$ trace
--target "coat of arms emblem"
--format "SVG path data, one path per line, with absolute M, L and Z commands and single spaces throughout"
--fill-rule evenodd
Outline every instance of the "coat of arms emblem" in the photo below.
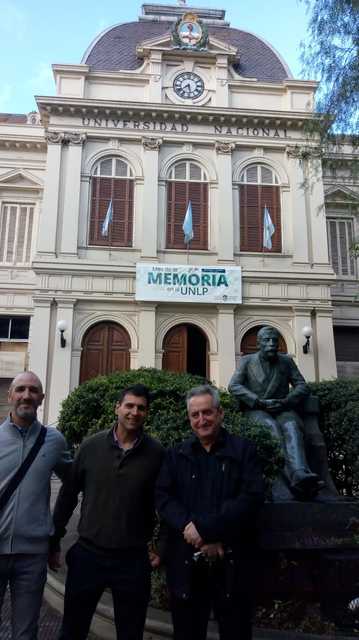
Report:
M 177 21 L 173 30 L 172 35 L 174 45 L 181 48 L 196 49 L 202 49 L 206 47 L 208 39 L 208 34 L 207 27 L 198 18 L 194 13 L 186 13 Z

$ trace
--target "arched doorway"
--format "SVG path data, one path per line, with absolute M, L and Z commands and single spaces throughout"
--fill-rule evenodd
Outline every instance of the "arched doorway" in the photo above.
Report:
M 174 372 L 185 372 L 206 377 L 208 374 L 208 342 L 207 338 L 199 328 L 191 324 L 179 324 L 168 331 L 163 342 L 163 353 L 162 368 Z
M 252 354 L 258 350 L 257 343 L 257 335 L 259 330 L 265 326 L 269 325 L 257 325 L 246 332 L 242 339 L 241 343 L 240 354 L 245 355 Z M 280 334 L 279 341 L 279 353 L 287 353 L 287 346 L 284 339 Z
M 111 373 L 118 370 L 125 370 L 130 368 L 130 351 L 131 341 L 128 333 L 121 325 L 111 322 L 101 322 L 91 327 L 86 333 L 82 342 L 82 350 L 80 374 L 80 383 L 97 376 Z

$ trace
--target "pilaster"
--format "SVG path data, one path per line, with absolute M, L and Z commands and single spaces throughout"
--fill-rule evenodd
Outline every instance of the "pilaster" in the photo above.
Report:
M 143 153 L 143 167 L 144 173 L 143 196 L 142 219 L 142 242 L 141 259 L 157 259 L 157 252 L 158 208 L 158 193 L 159 189 L 158 184 L 159 152 L 162 140 L 156 138 L 142 137 Z
M 316 381 L 316 371 L 315 360 L 317 348 L 312 336 L 310 343 L 310 348 L 307 354 L 303 353 L 303 345 L 305 344 L 306 340 L 301 330 L 306 326 L 312 327 L 314 337 L 314 328 L 312 325 L 311 309 L 306 309 L 294 308 L 294 334 L 297 347 L 297 366 L 304 377 L 306 381 Z
M 29 370 L 34 372 L 42 382 L 45 394 L 44 402 L 38 410 L 38 417 L 41 422 L 46 414 L 45 408 L 48 404 L 49 400 L 48 394 L 49 390 L 48 381 L 48 356 L 50 333 L 51 312 L 52 298 L 39 298 L 33 297 L 34 311 L 31 319 L 29 348 Z
M 217 162 L 218 184 L 216 214 L 215 219 L 217 223 L 217 236 L 218 260 L 226 262 L 233 261 L 234 244 L 233 246 L 234 228 L 233 201 L 232 188 L 232 152 L 235 145 L 232 143 L 218 141 L 214 144 L 217 155 Z
M 155 347 L 156 325 L 156 304 L 142 304 L 139 313 L 139 346 L 137 364 L 138 367 L 156 367 Z
M 318 369 L 318 381 L 332 379 L 337 377 L 337 370 L 333 326 L 332 318 L 333 314 L 333 309 L 317 309 L 315 315 L 315 332 L 316 348 L 318 361 L 317 365 Z
M 44 191 L 39 226 L 37 248 L 37 252 L 53 258 L 56 254 L 57 230 L 59 205 L 62 146 L 64 134 L 48 132 L 46 138 L 48 144 Z
M 217 386 L 226 388 L 235 369 L 235 348 L 234 313 L 235 305 L 218 305 L 217 308 L 218 313 L 217 320 L 218 352 L 218 375 Z
M 53 348 L 53 352 L 49 409 L 49 423 L 56 423 L 58 419 L 61 402 L 67 397 L 70 391 L 71 369 L 73 321 L 75 299 L 62 299 L 58 298 L 54 301 L 57 305 L 55 324 L 56 328 L 59 320 L 64 320 L 67 324 L 67 328 L 64 334 L 66 341 L 66 347 L 61 347 L 59 330 L 55 329 L 55 338 Z
M 297 264 L 308 264 L 310 261 L 310 248 L 311 244 L 310 227 L 310 223 L 306 193 L 306 189 L 305 178 L 301 159 L 296 152 L 296 148 L 287 148 L 288 162 L 288 166 L 291 188 L 292 229 L 293 257 L 293 262 Z
M 61 254 L 65 254 L 73 256 L 77 255 L 79 214 L 80 199 L 81 177 L 82 147 L 86 139 L 86 134 L 73 133 L 65 134 L 64 143 L 68 144 L 66 168 L 64 179 L 64 194 L 62 224 L 61 234 L 60 249 Z

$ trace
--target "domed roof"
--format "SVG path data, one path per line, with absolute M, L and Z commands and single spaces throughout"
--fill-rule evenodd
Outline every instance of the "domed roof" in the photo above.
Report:
M 108 29 L 97 37 L 85 53 L 82 62 L 90 66 L 92 71 L 106 71 L 135 70 L 142 66 L 143 62 L 136 54 L 136 46 L 144 41 L 171 33 L 173 26 L 173 21 L 139 21 L 116 25 Z M 279 82 L 292 77 L 289 69 L 281 57 L 269 44 L 259 37 L 251 33 L 227 26 L 217 26 L 208 25 L 208 31 L 209 35 L 237 48 L 239 59 L 233 66 L 236 73 L 244 77 L 255 78 L 261 82 Z

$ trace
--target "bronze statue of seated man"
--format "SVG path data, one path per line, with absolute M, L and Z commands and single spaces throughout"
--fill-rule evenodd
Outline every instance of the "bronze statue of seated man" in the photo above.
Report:
M 278 353 L 279 335 L 277 329 L 267 326 L 259 330 L 257 337 L 258 352 L 241 357 L 240 364 L 230 380 L 229 390 L 249 418 L 270 429 L 273 435 L 279 439 L 283 448 L 285 459 L 283 475 L 292 495 L 298 499 L 309 500 L 315 497 L 324 484 L 316 473 L 309 468 L 306 456 L 303 434 L 303 422 L 296 411 L 309 395 L 309 388 L 290 355 Z

